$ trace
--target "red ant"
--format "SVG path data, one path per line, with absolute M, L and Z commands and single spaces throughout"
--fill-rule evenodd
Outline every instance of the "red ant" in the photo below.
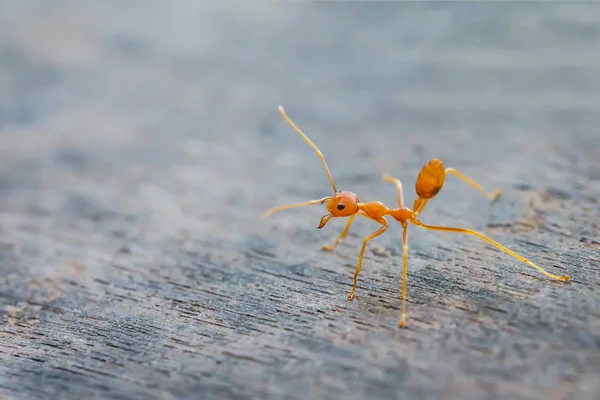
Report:
M 480 233 L 469 229 L 450 227 L 427 225 L 423 223 L 417 218 L 426 206 L 427 202 L 436 196 L 442 188 L 447 175 L 452 174 L 461 179 L 484 195 L 489 201 L 495 201 L 501 194 L 499 188 L 489 195 L 479 184 L 452 168 L 444 168 L 443 162 L 436 158 L 428 162 L 422 169 L 417 178 L 415 187 L 418 197 L 414 202 L 412 210 L 404 206 L 402 185 L 400 180 L 384 173 L 382 177 L 384 182 L 394 183 L 397 189 L 398 203 L 398 208 L 392 209 L 377 201 L 361 203 L 356 194 L 348 191 L 337 191 L 334 181 L 322 154 L 309 138 L 289 119 L 283 108 L 279 105 L 279 111 L 287 123 L 314 149 L 324 165 L 333 189 L 334 195 L 315 200 L 271 208 L 262 216 L 266 218 L 278 211 L 312 205 L 325 203 L 328 214 L 322 217 L 318 226 L 320 230 L 331 218 L 342 217 L 350 217 L 342 232 L 332 245 L 323 245 L 324 250 L 333 251 L 346 236 L 355 216 L 360 215 L 377 222 L 383 226 L 379 229 L 364 239 L 354 276 L 354 285 L 347 299 L 352 300 L 357 286 L 357 281 L 367 243 L 372 239 L 384 233 L 389 226 L 385 216 L 391 216 L 403 226 L 403 265 L 402 288 L 402 306 L 400 327 L 406 327 L 406 289 L 407 267 L 407 234 L 408 222 L 428 230 L 455 232 L 478 236 L 480 238 L 521 261 L 535 268 L 547 277 L 560 281 L 569 282 L 571 277 L 552 275 L 530 261 Z

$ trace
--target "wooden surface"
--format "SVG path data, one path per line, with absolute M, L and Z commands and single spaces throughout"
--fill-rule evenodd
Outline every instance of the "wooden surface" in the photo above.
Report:
M 0 394 L 5 398 L 218 399 L 428 399 L 596 399 L 600 397 L 600 51 L 599 4 L 521 3 L 272 3 L 260 6 L 239 2 L 8 1 L 0 14 L 0 338 Z M 505 195 L 491 207 L 477 192 L 453 177 L 422 215 L 423 222 L 476 228 L 555 273 L 572 275 L 571 285 L 549 281 L 529 267 L 471 237 L 409 228 L 408 329 L 400 329 L 401 229 L 397 223 L 368 247 L 355 300 L 346 301 L 362 238 L 378 227 L 367 221 L 357 221 L 347 241 L 333 254 L 319 250 L 343 229 L 343 221 L 332 221 L 322 230 L 315 229 L 324 210 L 316 207 L 280 213 L 265 221 L 260 216 L 270 206 L 322 197 L 331 193 L 327 178 L 314 152 L 279 118 L 278 104 L 322 149 L 340 189 L 355 191 L 361 199 L 396 204 L 395 188 L 380 181 L 382 171 L 403 179 L 408 203 L 414 200 L 414 181 L 421 166 L 434 156 L 490 188 L 501 187 Z

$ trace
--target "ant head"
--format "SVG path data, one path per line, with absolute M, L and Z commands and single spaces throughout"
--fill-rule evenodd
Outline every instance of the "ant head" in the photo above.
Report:
M 320 230 L 328 221 L 328 220 L 334 217 L 347 217 L 356 214 L 359 209 L 359 201 L 357 195 L 354 193 L 346 191 L 340 191 L 335 193 L 334 197 L 329 200 L 326 207 L 330 214 L 323 216 L 318 227 Z
M 355 193 L 343 191 L 337 191 L 335 184 L 328 167 L 322 154 L 314 143 L 288 118 L 283 109 L 283 107 L 279 106 L 280 113 L 286 121 L 316 152 L 322 163 L 326 171 L 334 192 L 334 196 L 321 199 L 317 201 L 323 203 L 328 202 L 326 207 L 330 214 L 323 216 L 318 227 L 320 229 L 327 223 L 329 219 L 336 217 L 348 217 L 355 214 L 359 211 L 359 201 Z M 303 205 L 314 204 L 314 202 L 310 202 Z

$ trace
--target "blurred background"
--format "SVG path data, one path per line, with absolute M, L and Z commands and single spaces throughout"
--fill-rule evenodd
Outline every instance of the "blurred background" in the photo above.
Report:
M 322 230 L 315 229 L 324 210 L 318 207 L 287 212 L 263 221 L 261 213 L 275 205 L 323 197 L 331 190 L 321 163 L 307 144 L 281 119 L 276 107 L 283 104 L 289 116 L 322 150 L 339 189 L 355 191 L 363 201 L 380 200 L 392 207 L 396 202 L 394 186 L 380 182 L 383 171 L 403 179 L 406 203 L 413 204 L 415 176 L 429 159 L 436 157 L 491 189 L 501 186 L 506 196 L 493 206 L 461 181 L 452 178 L 422 216 L 427 223 L 494 229 L 495 238 L 551 267 L 561 265 L 572 275 L 591 264 L 575 260 L 584 253 L 583 243 L 598 243 L 600 199 L 600 5 L 592 2 L 369 2 L 127 1 L 4 1 L 0 8 L 0 225 L 6 247 L 2 288 L 6 308 L 27 295 L 31 279 L 45 279 L 44 296 L 55 286 L 64 307 L 89 310 L 109 319 L 100 306 L 105 300 L 97 282 L 127 279 L 132 283 L 153 271 L 152 262 L 162 264 L 161 274 L 178 274 L 177 247 L 182 243 L 219 241 L 234 253 L 258 242 L 287 262 L 311 261 L 316 269 L 327 265 L 339 272 L 337 292 L 323 301 L 344 302 L 361 238 L 377 227 L 359 221 L 341 255 L 319 253 L 320 244 L 334 239 L 344 224 L 335 220 Z M 448 266 L 470 260 L 462 251 L 471 251 L 498 271 L 509 265 L 508 277 L 525 267 L 468 239 L 410 230 L 411 271 L 424 275 L 436 262 L 446 262 L 442 273 L 453 273 Z M 390 264 L 368 253 L 365 277 L 365 285 L 393 285 L 392 301 L 398 301 L 399 271 L 378 275 L 376 262 Z M 127 266 L 125 272 L 106 261 L 123 243 L 155 260 Z M 534 240 L 543 250 L 523 244 L 530 231 L 509 228 L 523 218 L 544 218 L 546 229 L 537 232 Z M 377 240 L 397 266 L 401 249 L 399 226 Z M 432 382 L 453 382 L 452 371 L 427 364 L 444 352 L 438 348 L 420 355 L 423 367 L 436 369 Z M 379 323 L 395 330 L 397 309 L 374 315 Z M 243 285 L 226 289 L 239 301 L 246 293 Z M 84 272 L 64 266 L 76 259 L 85 265 Z M 599 387 L 586 379 L 578 382 L 582 391 Z M 86 290 L 64 288 L 67 276 Z M 434 320 L 433 307 L 422 306 L 421 312 Z M 349 375 L 334 369 L 331 374 L 351 382 Z M 278 390 L 289 394 L 292 383 L 281 383 Z M 136 314 L 130 309 L 112 311 L 122 316 Z M 375 361 L 358 357 L 358 368 Z M 160 320 L 160 315 L 147 311 L 146 318 Z M 352 312 L 368 313 L 354 302 Z M 421 305 L 433 299 L 425 293 Z M 205 275 L 196 284 L 212 280 Z M 597 273 L 586 278 L 598 282 Z
M 35 157 L 39 168 L 50 174 L 57 161 L 117 172 L 115 180 L 135 168 L 176 168 L 176 175 L 163 185 L 177 185 L 203 219 L 212 218 L 211 205 L 228 198 L 242 203 L 217 219 L 242 229 L 249 224 L 247 208 L 264 208 L 275 202 L 327 191 L 326 177 L 312 151 L 281 120 L 276 108 L 281 103 L 294 121 L 321 147 L 337 180 L 363 190 L 365 196 L 381 184 L 378 176 L 383 170 L 400 176 L 410 188 L 421 165 L 435 156 L 490 185 L 508 185 L 525 180 L 529 185 L 554 184 L 567 191 L 575 182 L 558 181 L 546 172 L 548 162 L 569 163 L 584 169 L 586 160 L 599 153 L 597 139 L 600 54 L 594 50 L 600 35 L 595 4 L 557 4 L 401 2 L 277 2 L 260 5 L 243 2 L 125 2 L 63 1 L 51 2 L 22 1 L 5 3 L 0 18 L 3 152 L 3 159 Z M 576 143 L 579 152 L 568 161 L 559 149 Z M 281 198 L 281 191 L 295 191 L 292 196 Z M 96 183 L 112 189 L 110 180 Z M 214 228 L 204 221 L 199 228 Z

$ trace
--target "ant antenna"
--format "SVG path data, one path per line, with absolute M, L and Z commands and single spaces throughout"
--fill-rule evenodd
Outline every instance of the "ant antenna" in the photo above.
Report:
M 321 160 L 325 168 L 332 186 L 334 193 L 338 193 L 333 179 L 328 167 L 322 154 L 315 144 L 296 126 L 286 114 L 282 106 L 278 107 L 280 113 L 285 120 L 295 131 L 301 135 L 304 139 L 316 152 L 318 156 Z

